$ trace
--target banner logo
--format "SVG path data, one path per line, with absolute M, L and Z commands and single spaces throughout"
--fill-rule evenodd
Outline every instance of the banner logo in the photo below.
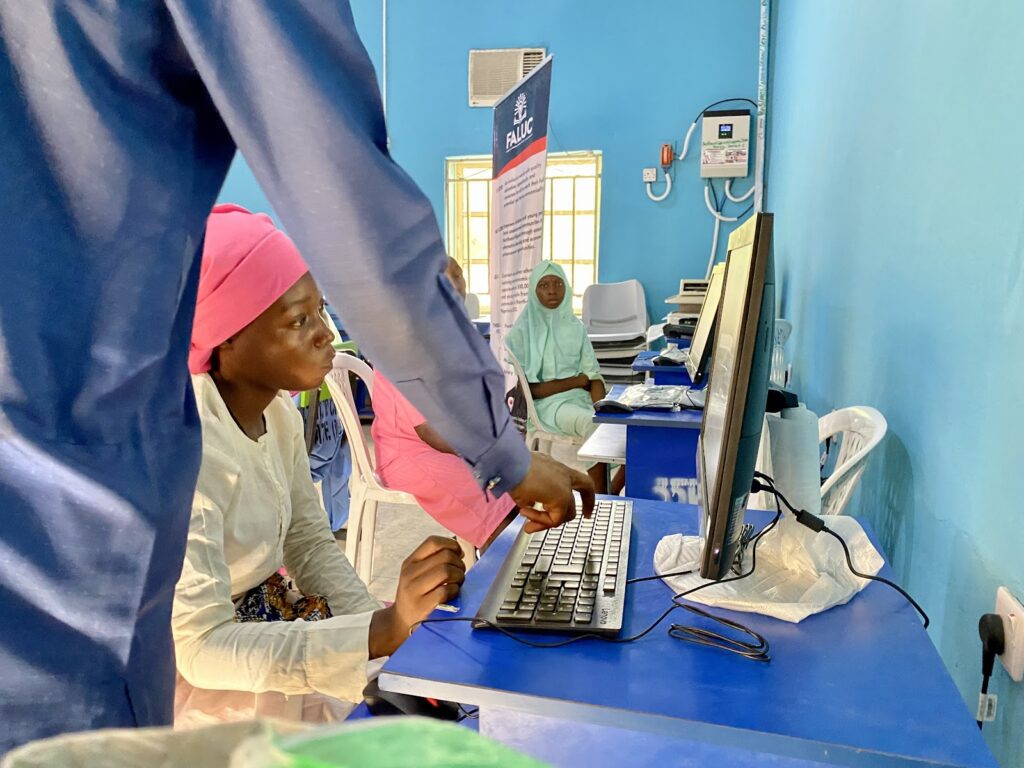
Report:
M 532 137 L 533 133 L 533 118 L 528 116 L 527 103 L 527 97 L 525 93 L 520 93 L 517 97 L 514 105 L 513 130 L 506 133 L 506 152 L 511 151 Z

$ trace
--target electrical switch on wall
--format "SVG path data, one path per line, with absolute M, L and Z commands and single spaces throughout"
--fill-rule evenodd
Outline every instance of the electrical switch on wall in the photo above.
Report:
M 1002 618 L 1004 634 L 1004 651 L 998 657 L 1012 679 L 1017 682 L 1021 682 L 1024 677 L 1024 607 L 1009 591 L 1006 587 L 999 587 L 996 596 L 995 613 Z

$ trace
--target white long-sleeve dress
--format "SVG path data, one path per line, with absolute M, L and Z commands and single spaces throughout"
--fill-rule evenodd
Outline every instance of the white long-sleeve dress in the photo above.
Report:
M 347 711 L 342 702 L 358 701 L 368 673 L 368 630 L 372 613 L 379 608 L 336 544 L 310 476 L 301 417 L 286 392 L 277 397 L 265 411 L 266 432 L 257 442 L 248 438 L 236 424 L 209 374 L 192 377 L 203 430 L 203 457 L 192 509 L 186 556 L 174 599 L 172 622 L 179 676 L 175 705 L 175 725 L 185 726 L 264 715 L 296 715 L 294 696 L 303 695 L 302 720 L 332 719 Z M 334 618 L 315 622 L 235 622 L 235 602 L 283 566 L 302 593 L 326 595 Z

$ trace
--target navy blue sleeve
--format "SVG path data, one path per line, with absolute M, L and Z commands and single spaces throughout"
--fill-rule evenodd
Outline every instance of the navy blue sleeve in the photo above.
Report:
M 182 41 L 231 134 L 281 220 L 309 262 L 316 280 L 361 348 L 468 461 L 481 485 L 492 483 L 499 494 L 517 485 L 527 473 L 530 456 L 504 407 L 504 378 L 488 347 L 464 313 L 461 300 L 441 274 L 447 258 L 430 202 L 389 155 L 378 88 L 371 62 L 359 38 L 348 3 L 335 0 L 248 0 L 244 3 L 197 0 L 165 0 Z

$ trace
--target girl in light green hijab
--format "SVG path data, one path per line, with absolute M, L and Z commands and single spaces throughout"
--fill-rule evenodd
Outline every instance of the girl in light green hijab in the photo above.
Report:
M 583 324 L 573 313 L 571 288 L 561 267 L 552 261 L 543 261 L 531 271 L 528 301 L 504 342 L 524 371 L 534 400 L 538 418 L 545 430 L 573 436 L 588 437 L 595 429 L 593 403 L 605 397 L 606 389 L 593 348 Z M 588 470 L 599 493 L 607 491 L 607 467 L 601 463 Z

